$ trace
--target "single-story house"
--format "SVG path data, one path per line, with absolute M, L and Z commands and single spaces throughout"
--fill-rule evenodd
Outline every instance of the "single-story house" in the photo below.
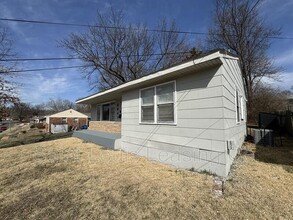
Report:
M 72 128 L 80 128 L 80 126 L 84 125 L 88 125 L 88 116 L 77 111 L 73 109 L 69 109 L 49 116 L 46 116 L 46 125 L 45 125 L 47 132 L 55 133 L 64 132 L 65 132 Z
M 224 177 L 229 173 L 230 167 L 246 136 L 246 99 L 244 83 L 239 64 L 239 59 L 223 50 L 217 50 L 174 66 L 126 83 L 102 92 L 77 100 L 76 103 L 83 104 L 90 104 L 92 109 L 89 129 L 112 133 L 121 133 L 121 139 L 119 149 L 180 168 L 211 172 Z
M 46 117 L 47 116 L 35 116 L 31 118 L 30 121 L 30 122 L 35 124 L 42 123 L 45 125 Z

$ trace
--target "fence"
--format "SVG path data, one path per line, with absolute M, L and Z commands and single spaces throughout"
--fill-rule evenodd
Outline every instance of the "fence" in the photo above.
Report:
M 273 139 L 273 140 L 269 142 L 274 144 L 271 145 L 277 146 L 281 146 L 282 144 L 282 140 L 281 136 L 287 135 L 292 136 L 293 136 L 293 115 L 291 111 L 287 111 L 283 112 L 274 113 L 260 112 L 259 114 L 259 118 L 258 125 L 247 125 L 247 132 L 248 138 L 246 139 L 251 141 L 256 139 L 255 138 L 259 132 L 265 133 L 270 131 L 271 130 L 272 131 Z M 265 143 L 263 144 L 266 145 L 267 141 L 261 140 L 261 143 Z M 257 134 L 255 133 L 258 132 Z M 266 136 L 262 137 L 263 138 Z

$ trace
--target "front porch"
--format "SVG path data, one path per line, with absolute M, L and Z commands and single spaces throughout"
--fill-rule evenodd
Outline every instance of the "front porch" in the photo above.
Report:
M 85 141 L 91 142 L 106 148 L 113 149 L 120 149 L 121 138 L 121 134 L 115 134 L 106 132 L 90 130 L 78 130 L 80 131 L 76 131 L 73 133 L 73 137 L 76 137 Z
M 90 121 L 89 123 L 89 127 L 88 129 L 92 131 L 96 131 L 109 133 L 114 134 L 121 134 L 121 122 L 119 121 Z

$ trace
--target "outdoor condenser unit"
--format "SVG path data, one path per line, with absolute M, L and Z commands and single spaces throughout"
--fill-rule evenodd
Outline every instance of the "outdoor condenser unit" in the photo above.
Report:
M 254 129 L 254 140 L 255 144 L 259 145 L 270 146 L 274 146 L 274 139 L 273 130 L 265 129 Z

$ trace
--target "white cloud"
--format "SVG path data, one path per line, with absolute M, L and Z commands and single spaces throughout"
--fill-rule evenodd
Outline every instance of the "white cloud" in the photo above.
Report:
M 48 101 L 51 98 L 66 98 L 66 100 L 71 93 L 73 98 L 77 95 L 77 91 L 74 89 L 80 84 L 85 83 L 77 77 L 71 77 L 72 75 L 68 73 L 59 74 L 55 74 L 49 77 L 44 74 L 39 73 L 29 78 L 29 82 L 24 82 L 24 85 L 19 89 L 19 93 L 20 97 L 23 102 L 28 102 L 34 104 L 36 104 Z
M 293 72 L 284 72 L 280 74 L 280 79 L 279 81 L 275 81 L 267 78 L 263 78 L 263 80 L 264 82 L 269 84 L 276 88 L 278 88 L 282 90 L 291 90 L 291 89 L 293 85 Z
M 271 0 L 261 1 L 261 7 L 262 5 L 261 11 L 262 11 L 264 15 L 270 15 L 270 18 L 274 17 L 274 18 L 282 16 L 284 13 L 291 12 L 293 5 L 293 1 L 291 0 L 282 0 L 282 3 L 279 2 L 281 1 Z
M 275 62 L 279 65 L 281 65 L 292 64 L 293 58 L 293 49 L 283 52 L 283 54 L 277 58 L 276 57 Z

